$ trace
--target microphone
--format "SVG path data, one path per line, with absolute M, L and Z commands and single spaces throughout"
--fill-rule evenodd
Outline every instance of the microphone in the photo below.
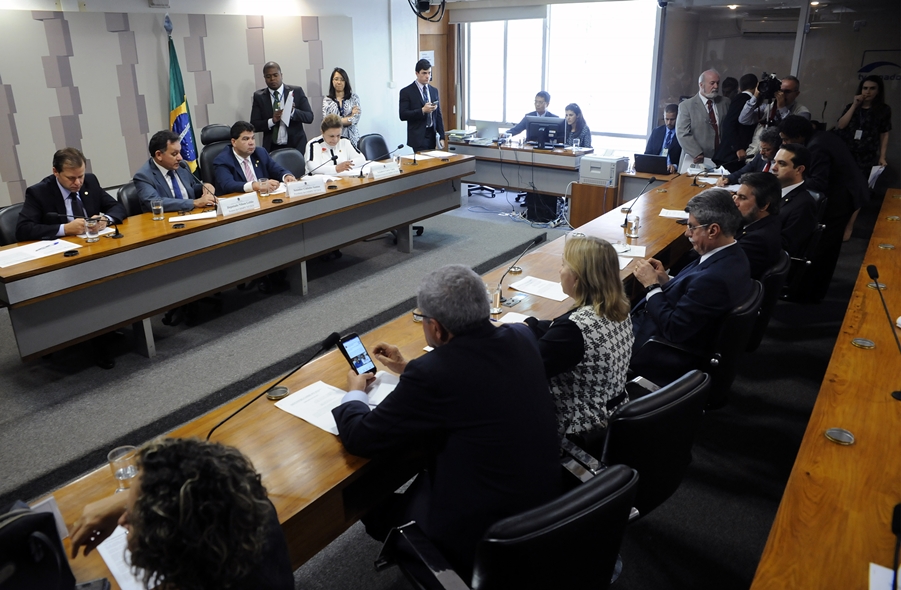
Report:
M 652 184 L 657 181 L 656 176 L 651 177 L 646 185 L 642 190 L 639 195 L 625 211 L 626 217 L 621 227 L 624 228 L 627 226 L 627 219 L 633 208 L 642 194 L 644 194 L 646 189 Z
M 876 265 L 868 265 L 867 270 L 868 276 L 875 281 L 875 286 L 881 300 L 886 316 L 888 320 L 890 329 L 894 337 L 894 338 L 900 354 L 901 352 L 901 342 L 898 337 L 891 315 L 887 307 L 882 290 L 878 281 L 878 271 Z M 894 399 L 901 401 L 901 389 L 891 394 Z
M 516 265 L 519 261 L 528 251 L 532 247 L 540 243 L 545 239 L 543 235 L 535 238 L 531 241 L 520 255 L 508 269 L 504 273 L 498 283 L 497 291 L 500 292 L 504 278 L 512 271 L 516 274 L 521 273 L 522 269 Z M 503 302 L 507 300 L 501 295 L 500 301 Z
M 211 436 L 219 427 L 249 406 L 264 394 L 268 394 L 269 399 L 277 400 L 286 396 L 288 392 L 288 388 L 278 385 L 286 379 L 298 371 L 321 353 L 331 348 L 340 340 L 340 336 L 337 332 L 333 332 L 323 341 L 319 349 L 311 356 L 276 382 L 273 386 L 257 395 L 247 403 L 213 427 L 207 435 L 206 440 L 209 441 Z
M 395 152 L 403 148 L 405 144 L 399 144 L 395 149 L 382 156 L 369 160 L 365 161 L 362 165 L 360 171 L 360 178 L 363 178 L 364 174 L 364 167 L 369 163 L 379 160 L 385 159 L 392 156 Z
M 328 159 L 315 168 L 306 173 L 299 178 L 303 178 L 307 176 L 312 176 L 314 172 L 315 172 L 324 166 L 330 163 L 337 166 L 337 157 L 332 150 L 332 157 Z
M 416 149 L 411 146 L 409 146 L 413 151 L 412 165 L 418 165 L 418 163 L 416 160 Z

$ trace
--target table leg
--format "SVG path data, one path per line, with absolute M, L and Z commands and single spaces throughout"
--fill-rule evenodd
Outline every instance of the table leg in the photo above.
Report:
M 146 318 L 138 322 L 132 324 L 137 352 L 148 358 L 153 358 L 156 353 L 155 345 L 150 318 Z
M 308 294 L 308 285 L 306 263 L 307 262 L 303 261 L 300 264 L 287 268 L 287 278 L 291 287 L 291 291 L 295 294 L 304 296 Z
M 397 234 L 397 246 L 399 251 L 405 253 L 412 253 L 413 233 L 413 229 L 412 225 L 406 225 L 396 228 Z

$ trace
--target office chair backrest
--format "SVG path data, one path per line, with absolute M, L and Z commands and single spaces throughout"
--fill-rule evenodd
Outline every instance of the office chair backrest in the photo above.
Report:
M 623 534 L 627 523 L 639 477 L 635 470 L 623 465 L 614 465 L 593 478 L 545 505 L 502 520 L 491 526 L 477 546 L 472 588 L 476 590 L 486 590 L 515 588 L 519 590 L 558 588 L 605 588 L 609 586 Z
M 17 242 L 15 235 L 16 227 L 19 214 L 23 207 L 23 203 L 15 203 L 0 210 L 0 246 L 5 246 Z
M 230 127 L 222 124 L 212 124 L 204 127 L 201 131 L 201 142 L 204 147 L 200 154 L 200 164 L 201 178 L 203 182 L 213 184 L 214 177 L 213 166 L 213 162 L 218 155 L 225 149 L 231 145 L 230 140 Z
M 289 171 L 294 177 L 299 178 L 306 173 L 305 163 L 303 154 L 295 148 L 284 148 L 273 151 L 270 155 L 274 161 Z
M 779 299 L 791 268 L 791 257 L 783 250 L 777 263 L 762 275 L 761 280 L 763 287 L 763 299 L 750 337 L 745 352 L 752 352 L 758 348 L 767 327 L 773 311 Z
M 649 394 L 629 402 L 617 409 L 609 419 L 604 448 L 600 458 L 603 464 L 625 464 L 637 470 L 640 478 L 634 504 L 642 517 L 671 496 L 679 486 L 692 459 L 691 450 L 703 413 L 711 382 L 709 375 L 697 370 L 692 370 L 673 382 Z
M 143 212 L 142 209 L 141 202 L 136 189 L 135 183 L 132 181 L 120 187 L 117 193 L 117 199 L 124 207 L 128 216 L 139 215 Z
M 382 160 L 388 157 L 390 151 L 382 135 L 378 134 L 368 134 L 361 137 L 358 142 L 358 148 L 367 160 Z
M 818 222 L 821 222 L 825 211 L 828 199 L 822 193 L 815 191 L 808 191 L 808 192 L 814 200 L 816 205 L 816 218 Z

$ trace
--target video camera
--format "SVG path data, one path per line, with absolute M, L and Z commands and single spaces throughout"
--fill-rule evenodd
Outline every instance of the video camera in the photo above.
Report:
M 782 82 L 776 75 L 775 73 L 771 74 L 764 73 L 757 87 L 759 95 L 759 100 L 772 100 L 774 97 L 776 92 L 780 90 Z

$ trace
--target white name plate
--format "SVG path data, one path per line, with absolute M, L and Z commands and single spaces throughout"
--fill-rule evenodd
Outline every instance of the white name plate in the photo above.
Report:
M 242 195 L 226 198 L 219 198 L 217 204 L 217 211 L 219 215 L 226 216 L 247 211 L 259 209 L 260 205 L 256 191 Z
M 286 184 L 287 194 L 289 198 L 293 198 L 320 194 L 325 192 L 325 180 L 323 176 L 314 176 L 310 177 L 305 177 L 299 180 L 292 182 Z
M 371 163 L 370 168 L 369 177 L 373 179 L 380 179 L 398 175 L 401 173 L 397 164 L 393 161 L 388 163 Z

